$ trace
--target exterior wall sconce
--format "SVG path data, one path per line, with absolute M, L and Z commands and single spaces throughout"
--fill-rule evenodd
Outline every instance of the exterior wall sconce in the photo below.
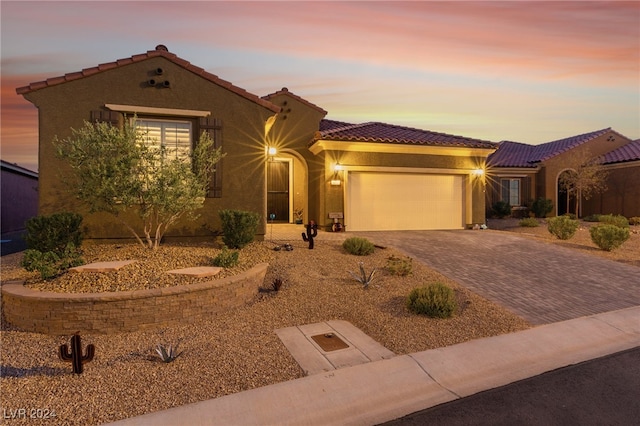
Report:
M 472 170 L 471 174 L 477 177 L 480 177 L 484 175 L 484 170 L 482 169 L 476 169 Z
M 336 163 L 333 168 L 334 173 L 332 178 L 330 182 L 331 186 L 340 186 L 341 184 L 340 173 L 343 169 L 343 167 L 338 163 Z
M 272 157 L 276 155 L 277 153 L 277 149 L 274 147 L 268 147 L 268 149 L 267 151 L 269 156 Z

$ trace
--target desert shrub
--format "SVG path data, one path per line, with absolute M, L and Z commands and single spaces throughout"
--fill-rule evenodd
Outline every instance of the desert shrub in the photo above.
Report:
M 543 218 L 547 216 L 553 209 L 553 204 L 552 200 L 540 197 L 532 202 L 530 209 L 534 214 L 536 218 Z
M 253 212 L 234 210 L 222 210 L 218 212 L 222 222 L 223 243 L 227 246 L 234 249 L 240 249 L 253 241 L 257 230 L 260 218 L 259 214 Z
M 608 214 L 606 215 L 599 215 L 599 222 L 606 224 L 617 226 L 623 228 L 629 228 L 629 222 L 627 218 L 621 215 L 616 215 Z
M 503 201 L 499 201 L 494 204 L 493 203 L 492 209 L 493 215 L 498 218 L 502 218 L 507 217 L 511 215 L 511 207 L 509 203 Z
M 40 273 L 42 279 L 47 280 L 55 277 L 65 272 L 70 268 L 84 264 L 84 261 L 81 256 L 81 252 L 77 249 L 73 243 L 68 243 L 67 247 L 62 252 L 50 251 L 43 252 L 35 249 L 29 249 L 25 250 L 21 265 L 28 271 L 32 272 L 36 271 Z
M 538 227 L 539 225 L 538 219 L 530 217 L 529 218 L 525 218 L 519 221 L 519 225 L 522 227 Z
M 548 219 L 548 231 L 559 239 L 563 240 L 567 240 L 574 236 L 579 226 L 579 221 L 573 219 L 567 215 L 563 215 Z
M 234 251 L 230 250 L 224 245 L 221 251 L 213 260 L 213 265 L 219 267 L 225 268 L 229 268 L 233 267 L 237 265 L 239 261 L 239 252 L 234 250 Z
M 349 270 L 349 272 L 355 280 L 362 284 L 364 289 L 369 288 L 370 284 L 373 282 L 376 271 L 377 273 L 377 268 L 373 268 L 370 273 L 367 273 L 362 262 L 359 262 L 359 273 L 355 273 Z
M 591 215 L 590 215 L 583 217 L 583 220 L 587 222 L 600 222 L 600 216 L 602 215 L 597 214 L 593 214 Z
M 454 290 L 440 282 L 436 282 L 428 286 L 414 288 L 407 297 L 407 306 L 409 310 L 415 313 L 425 315 L 436 318 L 447 318 L 453 315 L 457 307 L 456 299 Z
M 576 214 L 572 213 L 566 213 L 562 216 L 570 217 L 569 218 L 573 220 L 577 220 L 577 218 Z
M 365 238 L 359 237 L 350 237 L 343 242 L 342 247 L 349 253 L 355 255 L 362 256 L 369 255 L 373 253 L 375 249 L 374 244 Z
M 640 225 L 640 216 L 635 216 L 628 219 L 629 223 L 629 224 L 634 226 L 636 225 Z
M 80 247 L 82 242 L 82 234 L 80 226 L 83 219 L 81 215 L 75 213 L 65 212 L 52 214 L 48 216 L 38 216 L 28 219 L 25 225 L 27 232 L 25 237 L 25 241 L 28 249 L 36 250 L 42 252 L 54 252 L 59 256 L 65 252 L 69 243 L 73 244 L 76 247 Z
M 609 224 L 602 224 L 591 227 L 589 231 L 592 240 L 600 249 L 607 251 L 613 250 L 619 247 L 629 238 L 630 234 L 629 229 Z
M 386 268 L 390 274 L 400 276 L 405 276 L 409 275 L 412 271 L 412 259 L 408 257 L 404 258 L 399 258 L 395 256 L 390 256 L 387 260 Z

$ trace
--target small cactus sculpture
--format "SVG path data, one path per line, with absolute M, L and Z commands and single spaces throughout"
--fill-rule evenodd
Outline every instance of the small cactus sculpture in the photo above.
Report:
M 313 249 L 314 247 L 314 239 L 317 235 L 317 224 L 312 220 L 311 219 L 307 225 L 305 225 L 306 230 L 307 231 L 302 233 L 302 237 L 304 242 L 309 242 L 309 249 Z
M 86 354 L 82 356 L 82 347 L 79 332 L 76 332 L 71 339 L 71 351 L 66 344 L 61 345 L 59 349 L 59 358 L 63 361 L 72 361 L 73 373 L 78 374 L 82 374 L 83 370 L 83 364 L 92 360 L 95 352 L 95 348 L 93 344 L 87 345 Z

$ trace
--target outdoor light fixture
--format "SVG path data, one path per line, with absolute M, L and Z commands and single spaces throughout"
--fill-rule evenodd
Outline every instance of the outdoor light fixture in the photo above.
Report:
M 475 176 L 479 177 L 483 175 L 484 174 L 484 170 L 482 169 L 474 169 L 473 171 L 472 169 L 472 174 Z
M 340 173 L 343 169 L 343 167 L 338 163 L 336 163 L 333 168 L 334 174 L 333 172 L 333 177 L 329 183 L 333 186 L 340 186 L 341 184 Z
M 268 155 L 273 157 L 274 156 L 277 154 L 277 149 L 274 147 L 268 147 Z

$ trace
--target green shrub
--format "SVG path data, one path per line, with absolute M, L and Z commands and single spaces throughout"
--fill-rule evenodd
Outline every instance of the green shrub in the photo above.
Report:
M 375 249 L 374 244 L 365 238 L 359 237 L 350 237 L 343 242 L 342 246 L 347 252 L 351 254 L 360 256 L 369 255 L 373 253 Z
M 222 222 L 223 243 L 227 246 L 234 249 L 240 249 L 254 240 L 260 219 L 259 213 L 235 210 L 222 210 L 218 212 Z
M 606 224 L 617 226 L 623 228 L 629 228 L 629 220 L 625 217 L 621 215 L 615 215 L 609 214 L 607 215 L 599 215 L 599 222 Z
M 629 223 L 629 224 L 634 226 L 636 225 L 640 225 L 640 216 L 635 216 L 628 219 Z
M 600 222 L 600 216 L 602 215 L 596 214 L 591 214 L 593 215 L 589 215 L 583 218 L 584 221 L 589 222 Z
M 498 218 L 502 218 L 507 217 L 511 215 L 511 207 L 509 203 L 502 201 L 497 201 L 492 207 L 492 211 L 494 216 Z
M 522 227 L 538 227 L 539 225 L 539 223 L 537 219 L 535 218 L 529 217 L 531 218 L 525 218 L 519 221 L 519 225 Z
M 68 243 L 67 247 L 60 253 L 53 251 L 47 251 L 43 252 L 33 249 L 29 249 L 25 250 L 21 265 L 28 271 L 32 272 L 36 271 L 40 272 L 42 279 L 47 280 L 55 277 L 65 272 L 70 268 L 84 264 L 80 251 L 72 243 Z
M 237 265 L 239 261 L 239 252 L 230 250 L 224 245 L 221 251 L 213 260 L 213 265 L 218 267 L 227 268 L 231 268 Z
M 530 210 L 534 213 L 535 217 L 539 218 L 543 218 L 547 216 L 553 209 L 553 204 L 552 200 L 540 197 L 532 203 Z
M 566 213 L 562 216 L 570 217 L 569 218 L 573 220 L 577 220 L 577 218 L 576 214 L 572 213 Z
M 447 318 L 453 315 L 457 307 L 456 299 L 454 290 L 440 282 L 436 282 L 428 286 L 414 288 L 407 297 L 407 306 L 410 311 L 419 314 L 423 314 L 435 318 Z
M 573 219 L 567 215 L 563 215 L 548 219 L 548 231 L 559 239 L 563 240 L 567 240 L 574 236 L 579 226 L 579 221 Z
M 405 276 L 409 275 L 412 271 L 412 259 L 408 257 L 404 258 L 399 258 L 394 256 L 390 256 L 387 260 L 387 264 L 386 267 L 390 274 L 400 276 Z
M 83 219 L 81 215 L 75 213 L 63 212 L 54 214 L 47 216 L 39 216 L 31 218 L 26 222 L 26 232 L 25 240 L 28 249 L 36 250 L 42 252 L 53 252 L 60 256 L 65 252 L 69 243 L 73 244 L 76 247 L 80 247 L 82 242 L 82 234 L 80 230 L 80 226 Z
M 619 247 L 629 238 L 630 234 L 629 229 L 609 224 L 600 224 L 602 225 L 597 225 L 590 228 L 590 235 L 593 242 L 602 250 L 609 251 L 613 250 Z

